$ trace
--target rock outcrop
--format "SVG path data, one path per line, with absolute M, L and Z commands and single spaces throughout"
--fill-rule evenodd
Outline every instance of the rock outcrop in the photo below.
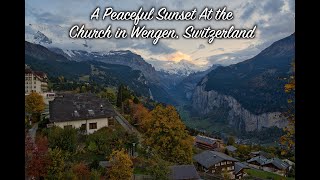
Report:
M 271 112 L 259 114 L 254 114 L 242 107 L 240 103 L 236 99 L 231 96 L 221 94 L 213 90 L 209 91 L 205 91 L 205 83 L 208 78 L 204 78 L 201 86 L 197 86 L 193 94 L 192 99 L 192 105 L 194 110 L 198 112 L 202 117 L 209 114 L 216 109 L 222 109 L 227 111 L 226 119 L 226 123 L 227 123 L 236 129 L 242 131 L 240 130 L 250 131 L 259 130 L 263 127 L 270 127 L 275 126 L 281 128 L 285 127 L 287 124 L 287 120 L 281 116 L 281 112 Z

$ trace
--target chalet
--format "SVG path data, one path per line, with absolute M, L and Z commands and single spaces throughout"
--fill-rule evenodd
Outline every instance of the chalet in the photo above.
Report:
M 245 174 L 244 169 L 249 169 L 249 167 L 244 164 L 239 162 L 235 162 L 235 169 L 234 171 L 235 179 L 241 179 L 246 173 Z
M 195 139 L 195 146 L 197 146 L 199 148 L 207 150 L 213 150 L 217 148 L 220 148 L 221 141 L 220 140 L 204 136 L 198 135 L 197 135 Z
M 287 163 L 277 158 L 275 158 L 269 159 L 261 155 L 260 156 L 254 157 L 248 160 L 249 166 L 266 171 L 271 172 L 277 173 L 278 174 L 284 176 L 288 173 L 290 165 Z
M 71 127 L 76 128 L 80 128 L 84 133 L 88 134 L 92 133 L 101 128 L 109 126 L 111 124 L 113 124 L 114 118 L 116 114 L 111 104 L 104 100 L 92 94 L 77 94 L 66 93 L 56 96 L 54 100 L 49 102 L 49 111 L 50 115 L 49 120 L 54 126 L 58 126 L 62 128 Z
M 193 158 L 195 161 L 196 168 L 200 171 L 211 174 L 217 174 L 219 175 L 223 173 L 228 173 L 232 179 L 235 179 L 234 171 L 235 169 L 235 162 L 238 162 L 238 160 L 231 157 L 223 153 L 215 151 L 211 151 L 207 150 L 194 156 Z
M 289 170 L 289 164 L 285 162 L 278 158 L 274 158 L 269 160 L 264 164 L 263 165 L 263 170 L 276 173 L 283 176 L 286 176 Z
M 262 151 L 253 151 L 255 152 L 251 152 L 250 155 L 251 158 L 259 156 L 262 156 L 266 158 L 272 158 L 272 155 L 266 152 Z
M 248 160 L 247 159 L 247 164 L 248 162 L 250 166 L 258 169 L 262 169 L 262 167 L 267 161 L 268 163 L 268 158 L 265 157 L 261 155 L 262 156 L 257 156 L 252 158 Z
M 170 180 L 199 180 L 201 179 L 194 165 L 177 165 L 173 166 L 170 166 L 170 170 L 169 177 Z
M 234 152 L 238 149 L 237 148 L 231 145 L 227 146 L 226 147 L 226 148 L 228 151 L 233 153 Z

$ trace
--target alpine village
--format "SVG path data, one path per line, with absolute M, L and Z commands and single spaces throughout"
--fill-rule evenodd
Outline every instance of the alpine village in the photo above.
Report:
M 77 51 L 67 53 L 25 41 L 25 179 L 65 179 L 98 180 L 102 179 L 121 180 L 135 180 L 154 179 L 158 180 L 239 179 L 273 179 L 278 180 L 295 179 L 294 126 L 294 97 L 294 34 L 288 37 L 275 42 L 253 58 L 230 66 L 213 66 L 208 71 L 193 73 L 183 77 L 177 77 L 164 72 L 157 71 L 138 55 L 129 51 L 112 51 L 106 54 L 101 54 Z M 246 88 L 240 83 L 249 81 L 256 86 Z M 257 70 L 246 74 L 252 63 Z

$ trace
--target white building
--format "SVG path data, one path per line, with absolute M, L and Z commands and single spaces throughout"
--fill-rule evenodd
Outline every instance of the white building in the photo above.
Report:
M 32 92 L 42 93 L 47 92 L 48 88 L 47 80 L 48 82 L 47 76 L 45 73 L 31 70 L 30 68 L 26 66 L 25 71 L 25 94 L 28 94 Z
M 90 134 L 94 132 L 103 127 L 107 127 L 113 123 L 114 116 L 116 115 L 111 104 L 104 100 L 92 94 L 76 94 L 66 93 L 61 95 L 57 95 L 53 101 L 49 102 L 49 110 L 50 116 L 49 120 L 54 126 L 58 126 L 62 128 L 71 127 L 75 128 L 79 128 L 85 132 L 86 134 Z

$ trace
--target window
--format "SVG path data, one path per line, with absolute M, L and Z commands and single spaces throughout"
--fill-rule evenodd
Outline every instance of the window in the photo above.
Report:
M 33 83 L 36 84 L 36 81 Z
M 65 124 L 64 129 L 68 128 L 72 128 L 72 125 L 66 125 Z
M 33 87 L 36 88 L 36 86 Z
M 86 124 L 82 124 L 80 128 L 80 130 L 85 131 L 86 129 Z
M 225 165 L 227 163 L 225 162 L 221 162 L 221 165 Z
M 97 123 L 89 123 L 89 129 L 97 129 Z

